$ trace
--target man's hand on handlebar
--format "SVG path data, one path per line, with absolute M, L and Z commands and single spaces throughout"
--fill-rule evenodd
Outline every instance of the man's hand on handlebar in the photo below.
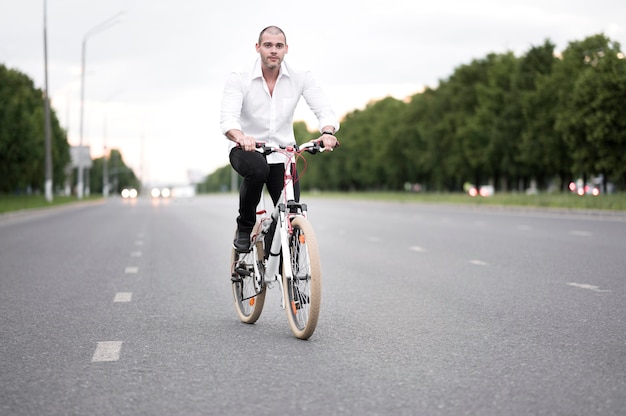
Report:
M 321 146 L 328 150 L 332 151 L 335 147 L 339 146 L 339 143 L 337 139 L 334 135 L 326 134 L 322 134 L 318 139 L 314 139 L 310 141 L 316 141 L 321 142 Z
M 242 136 L 238 137 L 237 142 L 238 146 L 242 148 L 243 150 L 248 151 L 255 151 L 256 147 L 256 141 L 254 137 L 243 135 L 245 136 Z

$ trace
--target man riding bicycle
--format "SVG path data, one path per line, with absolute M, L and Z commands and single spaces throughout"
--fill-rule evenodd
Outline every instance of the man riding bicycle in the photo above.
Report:
M 229 157 L 231 165 L 243 179 L 240 189 L 239 212 L 237 219 L 237 232 L 233 245 L 237 251 L 249 251 L 250 235 L 256 220 L 256 208 L 261 198 L 263 186 L 266 185 L 274 204 L 278 202 L 283 185 L 284 166 L 279 154 L 263 155 L 255 151 L 256 141 L 265 141 L 280 145 L 296 145 L 293 127 L 294 113 L 300 97 L 304 97 L 309 107 L 317 117 L 321 136 L 324 146 L 331 149 L 338 143 L 335 134 L 339 127 L 339 123 L 326 97 L 310 72 L 293 68 L 284 61 L 288 46 L 284 32 L 276 26 L 269 26 L 261 31 L 256 48 L 259 57 L 251 66 L 232 72 L 226 81 L 222 97 L 220 125 L 222 132 L 231 142 L 229 146 Z M 299 185 L 296 181 L 294 185 L 296 202 L 299 200 Z

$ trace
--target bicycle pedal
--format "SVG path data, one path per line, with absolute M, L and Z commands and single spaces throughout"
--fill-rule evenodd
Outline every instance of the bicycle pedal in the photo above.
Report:
M 252 275 L 252 272 L 246 269 L 242 268 L 237 268 L 236 267 L 235 272 L 238 276 L 246 276 L 248 277 Z

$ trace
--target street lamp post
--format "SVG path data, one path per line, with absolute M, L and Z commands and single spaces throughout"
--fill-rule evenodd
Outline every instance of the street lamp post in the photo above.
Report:
M 47 2 L 44 0 L 44 61 L 45 83 L 45 93 L 44 97 L 45 101 L 44 105 L 45 119 L 45 124 L 44 128 L 45 132 L 45 180 L 44 184 L 46 201 L 52 202 L 53 198 L 53 185 L 52 162 L 51 128 L 50 113 L 50 106 L 48 80 L 48 65 L 47 42 Z
M 107 121 L 105 115 L 103 132 L 104 134 L 103 139 L 104 143 L 103 148 L 103 189 L 103 197 L 107 199 L 109 192 L 108 164 L 107 157 L 108 159 L 107 150 Z
M 77 159 L 78 169 L 78 186 L 77 193 L 78 199 L 82 199 L 84 190 L 83 175 L 83 163 L 82 159 L 83 141 L 84 111 L 85 75 L 86 49 L 86 43 L 89 37 L 101 32 L 120 22 L 120 18 L 125 12 L 121 12 L 116 15 L 99 24 L 87 32 L 83 38 L 82 47 L 81 70 L 81 95 L 80 118 L 80 139 Z

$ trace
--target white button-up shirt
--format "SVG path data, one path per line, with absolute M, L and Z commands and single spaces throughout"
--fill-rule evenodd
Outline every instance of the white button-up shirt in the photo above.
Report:
M 317 117 L 320 129 L 325 126 L 334 126 L 336 132 L 339 128 L 339 123 L 326 97 L 310 71 L 303 71 L 292 68 L 283 60 L 280 71 L 272 96 L 262 74 L 260 61 L 258 58 L 252 67 L 232 72 L 225 83 L 222 99 L 220 125 L 223 134 L 233 129 L 241 130 L 245 135 L 254 137 L 258 141 L 264 141 L 282 145 L 292 145 L 296 143 L 293 128 L 294 113 L 300 97 L 304 98 L 309 107 Z M 271 154 L 267 156 L 268 163 L 283 163 L 279 154 Z M 232 141 L 229 150 L 236 145 Z

